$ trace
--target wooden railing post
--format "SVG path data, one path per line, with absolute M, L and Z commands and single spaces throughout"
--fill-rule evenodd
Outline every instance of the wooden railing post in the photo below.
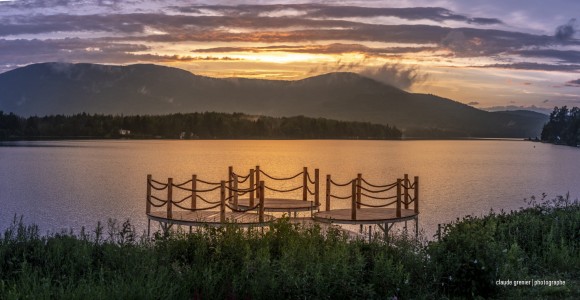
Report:
M 331 189 L 331 175 L 329 174 L 327 174 L 326 179 L 326 191 L 325 198 L 326 196 L 325 210 L 328 211 L 330 210 L 330 201 L 331 195 L 330 197 Z
M 256 166 L 255 172 L 256 178 L 256 182 L 255 180 L 256 185 L 260 186 L 259 185 L 260 179 L 260 167 L 258 166 Z M 258 198 L 260 197 L 259 193 L 260 195 L 260 190 L 258 187 L 256 194 L 256 198 Z
M 152 176 L 153 175 L 149 174 L 147 176 L 147 186 L 146 205 L 146 212 L 148 215 L 151 211 L 151 182 Z
M 356 190 L 357 204 L 357 208 L 360 209 L 361 207 L 360 202 L 361 204 L 361 193 L 362 179 L 362 175 L 363 174 L 359 173 L 357 175 L 357 181 L 356 179 L 357 185 Z
M 233 204 L 234 208 L 238 209 L 238 179 L 237 175 L 234 174 L 233 177 Z
M 228 185 L 228 199 L 232 200 L 232 189 L 233 183 L 232 185 L 233 173 L 233 166 L 229 166 L 228 169 L 228 181 L 227 179 Z
M 260 204 L 259 211 L 259 222 L 262 223 L 264 222 L 264 199 L 265 198 L 264 193 L 264 181 L 260 181 L 259 184 L 260 196 L 259 200 Z
M 420 177 L 416 176 L 414 178 L 414 211 L 417 215 L 419 212 L 419 178 Z
M 226 196 L 225 185 L 225 181 L 222 180 L 221 182 L 220 191 L 220 221 L 221 223 L 225 223 L 225 201 Z
M 402 198 L 401 191 L 401 181 L 403 181 L 399 178 L 398 180 L 397 178 L 397 192 L 396 211 L 396 217 L 399 218 L 401 217 L 401 202 Z
M 255 189 L 254 182 L 254 169 L 250 169 L 249 178 L 249 187 L 251 190 L 249 196 L 249 202 L 250 202 L 249 206 L 252 207 L 254 206 L 254 195 L 257 194 L 257 190 L 253 190 Z
M 357 180 L 352 180 L 351 187 L 352 196 L 351 215 L 352 220 L 356 220 L 357 216 L 357 196 L 356 189 L 357 183 L 356 185 Z
M 192 187 L 191 185 L 192 191 L 192 199 L 191 208 L 193 209 L 197 209 L 197 175 L 193 174 L 195 175 L 192 175 Z
M 172 201 L 173 183 L 173 178 L 168 178 L 168 182 L 167 203 L 167 218 L 170 219 L 172 218 Z
M 308 171 L 307 167 L 304 167 L 303 170 L 303 201 L 307 201 L 308 197 Z
M 404 174 L 404 205 L 405 209 L 408 209 L 409 199 L 409 192 L 410 182 L 408 176 L 408 174 Z
M 319 192 L 320 187 L 319 174 L 319 169 L 315 169 L 315 205 L 318 210 L 320 205 Z

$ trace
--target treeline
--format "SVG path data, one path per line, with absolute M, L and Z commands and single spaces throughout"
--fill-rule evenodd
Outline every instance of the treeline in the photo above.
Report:
M 553 112 L 550 115 L 549 121 L 544 126 L 541 135 L 542 141 L 559 144 L 564 144 L 572 146 L 580 145 L 580 108 L 574 106 L 572 109 L 568 109 L 566 105 L 560 108 L 555 107 Z
M 59 138 L 127 138 L 146 139 L 150 138 L 185 139 L 400 139 L 403 133 L 396 127 L 360 122 L 349 122 L 332 120 L 321 118 L 308 118 L 303 116 L 278 118 L 259 116 L 251 116 L 239 113 L 232 114 L 211 112 L 182 114 L 133 116 L 90 114 L 83 113 L 70 116 L 61 115 L 21 117 L 12 113 L 6 114 L 0 110 L 0 140 Z

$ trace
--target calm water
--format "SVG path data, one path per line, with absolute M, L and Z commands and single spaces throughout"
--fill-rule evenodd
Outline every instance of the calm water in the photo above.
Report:
M 321 169 L 321 178 L 330 173 L 335 181 L 346 182 L 361 172 L 368 181 L 390 183 L 405 173 L 421 177 L 421 206 L 420 225 L 428 234 L 432 234 L 437 224 L 454 220 L 459 216 L 486 214 L 492 207 L 495 211 L 517 209 L 525 205 L 523 199 L 544 193 L 554 197 L 569 192 L 574 199 L 580 197 L 580 149 L 520 141 L 478 140 L 474 141 L 77 141 L 4 143 L 0 148 L 0 228 L 5 228 L 15 215 L 23 215 L 25 222 L 38 224 L 42 231 L 55 231 L 67 228 L 94 227 L 99 220 L 106 221 L 109 217 L 121 220 L 129 219 L 140 229 L 145 228 L 145 189 L 146 175 L 150 173 L 156 178 L 174 177 L 176 181 L 185 181 L 194 173 L 204 180 L 218 181 L 227 176 L 227 167 L 233 165 L 240 173 L 256 165 L 275 175 L 294 175 L 304 166 Z M 336 206 L 349 206 L 337 202 Z

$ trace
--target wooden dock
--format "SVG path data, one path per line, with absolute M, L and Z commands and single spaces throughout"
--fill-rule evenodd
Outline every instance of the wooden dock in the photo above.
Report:
M 387 236 L 389 230 L 395 223 L 402 222 L 414 221 L 416 234 L 418 234 L 419 196 L 419 179 L 416 175 L 412 182 L 408 175 L 386 184 L 371 183 L 358 174 L 357 177 L 345 183 L 338 183 L 332 180 L 331 175 L 326 176 L 324 211 L 321 211 L 319 170 L 316 168 L 312 177 L 306 167 L 296 175 L 284 177 L 275 177 L 265 172 L 258 165 L 246 175 L 241 175 L 234 172 L 231 166 L 228 171 L 228 179 L 215 182 L 201 180 L 192 174 L 192 179 L 182 183 L 174 183 L 172 178 L 162 181 L 153 180 L 150 174 L 147 179 L 146 213 L 149 221 L 148 234 L 150 230 L 150 221 L 156 221 L 162 224 L 162 228 L 168 229 L 172 224 L 190 226 L 219 226 L 228 223 L 244 226 L 265 226 L 276 220 L 275 216 L 264 213 L 286 213 L 293 219 L 297 220 L 297 212 L 311 212 L 310 222 L 316 222 L 334 224 L 353 224 L 360 225 L 362 230 L 364 225 L 377 225 Z M 332 203 L 344 200 L 349 201 L 340 208 L 332 208 Z M 289 188 L 274 187 L 273 182 L 288 181 L 282 186 L 296 186 Z M 278 194 L 287 194 L 291 195 L 287 197 L 274 197 Z M 268 185 L 261 178 L 269 181 Z M 275 196 L 266 197 L 267 193 Z
M 356 215 L 356 219 L 352 220 L 352 213 L 351 209 L 336 209 L 329 211 L 322 211 L 314 214 L 313 218 L 315 221 L 328 223 L 343 224 L 379 224 L 397 222 L 406 221 L 415 219 L 418 215 L 414 210 L 404 209 L 401 210 L 401 216 L 397 217 L 395 208 L 366 208 L 362 209 L 357 209 Z
M 310 211 L 314 210 L 316 207 L 314 201 L 304 201 L 295 199 L 273 198 L 264 198 L 264 210 L 267 212 L 285 212 Z M 238 199 L 238 207 L 242 208 L 246 208 L 250 207 L 250 199 Z
M 219 211 L 212 211 L 209 210 L 205 211 L 174 211 L 170 219 L 164 211 L 153 211 L 148 214 L 148 218 L 155 221 L 174 224 L 178 225 L 195 226 L 209 225 L 210 226 L 221 226 L 224 222 L 223 222 Z M 224 216 L 226 223 L 230 223 L 245 226 L 262 226 L 271 222 L 275 219 L 273 216 L 268 215 L 264 215 L 264 219 L 260 221 L 260 217 L 258 213 L 238 212 L 226 212 Z

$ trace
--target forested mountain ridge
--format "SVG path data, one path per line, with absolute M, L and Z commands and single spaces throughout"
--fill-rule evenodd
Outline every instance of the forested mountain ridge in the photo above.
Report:
M 406 137 L 534 137 L 539 135 L 548 116 L 483 111 L 458 102 L 428 94 L 413 94 L 353 73 L 331 73 L 294 81 L 266 80 L 231 78 L 222 79 L 199 76 L 183 70 L 155 65 L 114 66 L 89 64 L 43 63 L 31 65 L 0 74 L 0 110 L 24 116 L 88 113 L 138 115 L 156 115 L 210 111 L 231 113 L 238 112 L 254 115 L 264 115 L 277 117 L 303 115 L 309 117 L 395 125 L 403 130 Z

